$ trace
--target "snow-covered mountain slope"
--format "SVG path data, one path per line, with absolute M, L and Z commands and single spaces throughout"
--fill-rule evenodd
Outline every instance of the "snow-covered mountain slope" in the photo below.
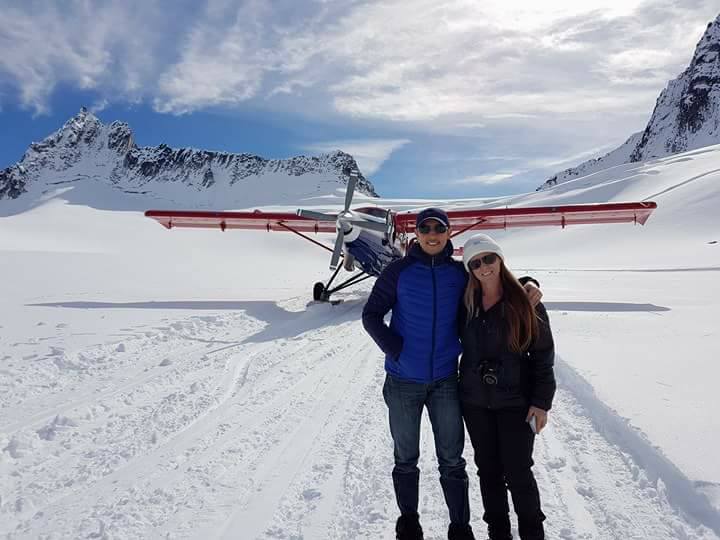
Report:
M 557 252 L 563 253 L 564 267 L 647 269 L 710 267 L 720 266 L 720 222 L 716 210 L 720 205 L 720 144 L 645 162 L 624 164 L 573 180 L 544 191 L 496 200 L 491 206 L 536 206 L 614 201 L 654 201 L 659 205 L 645 227 L 611 227 L 603 226 L 571 227 L 565 230 L 552 229 L 516 230 L 498 234 L 512 238 L 523 264 L 548 267 Z M 607 252 L 614 254 L 611 259 L 604 259 L 597 254 Z M 536 242 L 548 250 L 537 250 Z M 667 258 L 671 252 L 673 263 Z
M 173 149 L 165 145 L 140 148 L 134 143 L 132 131 L 126 123 L 116 122 L 105 125 L 91 113 L 83 109 L 60 129 L 39 143 L 32 143 L 20 162 L 0 172 L 0 213 L 9 211 L 8 199 L 17 199 L 12 208 L 26 209 L 61 192 L 72 191 L 64 197 L 81 204 L 89 204 L 94 198 L 86 193 L 95 184 L 109 185 L 121 192 L 142 196 L 134 198 L 113 197 L 100 203 L 102 208 L 113 209 L 112 199 L 122 199 L 127 208 L 140 209 L 150 198 L 160 204 L 194 208 L 211 207 L 217 209 L 243 208 L 286 200 L 295 201 L 302 197 L 331 193 L 346 185 L 351 170 L 359 168 L 353 157 L 340 151 L 315 157 L 300 156 L 284 160 L 269 160 L 249 154 L 235 154 L 189 149 Z M 357 190 L 370 195 L 376 195 L 372 184 L 360 174 Z
M 698 44 L 692 59 L 686 70 L 675 79 L 669 82 L 658 98 L 652 115 L 644 131 L 632 135 L 622 146 L 600 158 L 589 160 L 576 167 L 567 169 L 548 179 L 538 190 L 543 189 L 614 166 L 625 163 L 643 161 L 720 143 L 720 16 L 710 23 Z
M 392 448 L 382 394 L 383 356 L 363 330 L 360 319 L 370 282 L 337 296 L 345 301 L 337 306 L 310 303 L 312 283 L 327 276 L 328 253 L 289 234 L 243 231 L 166 230 L 139 213 L 101 210 L 101 204 L 64 204 L 65 193 L 24 212 L 0 218 L 0 527 L 0 534 L 13 538 L 98 538 L 391 539 L 397 511 L 391 490 Z M 556 341 L 559 390 L 548 428 L 536 441 L 535 468 L 546 515 L 548 538 L 585 539 L 719 540 L 720 536 L 720 434 L 716 431 L 720 341 L 716 320 L 720 305 L 720 231 L 716 212 L 720 199 L 720 146 L 647 162 L 621 166 L 541 192 L 487 201 L 356 200 L 407 209 L 439 203 L 449 207 L 554 204 L 652 199 L 659 207 L 645 226 L 607 225 L 491 232 L 502 245 L 510 266 L 519 274 L 530 273 L 541 282 Z M 428 540 L 446 538 L 447 522 L 429 424 L 423 424 L 420 511 Z M 471 480 L 471 508 L 475 530 L 483 538 L 482 508 L 477 480 Z M 93 198 L 136 198 L 97 182 Z M 342 194 L 303 201 L 317 208 L 342 206 Z M 471 479 L 475 473 L 469 443 L 465 449 Z

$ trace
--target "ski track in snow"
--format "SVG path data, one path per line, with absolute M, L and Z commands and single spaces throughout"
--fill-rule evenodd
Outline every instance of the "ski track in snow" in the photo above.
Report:
M 119 330 L 131 334 L 121 344 L 109 343 L 76 353 L 78 358 L 103 358 L 103 369 L 86 369 L 81 390 L 57 388 L 48 395 L 14 395 L 4 403 L 3 416 L 20 419 L 0 426 L 0 442 L 10 454 L 0 465 L 9 473 L 11 490 L 0 499 L 0 533 L 9 538 L 168 538 L 315 539 L 392 538 L 396 511 L 391 479 L 392 447 L 381 389 L 384 379 L 381 354 L 359 323 L 361 303 L 352 300 L 338 306 L 302 304 L 297 298 L 285 303 L 294 310 L 305 310 L 302 317 L 273 322 L 270 335 L 262 322 L 243 313 L 174 321 L 164 328 Z M 548 539 L 676 539 L 717 540 L 718 536 L 671 503 L 661 478 L 652 482 L 630 455 L 601 435 L 570 385 L 559 389 L 549 428 L 536 440 L 535 470 L 545 510 Z M 420 515 L 428 539 L 446 538 L 447 513 L 438 481 L 434 447 L 429 421 L 423 418 Z M 471 484 L 471 506 L 476 536 L 483 538 L 482 508 L 469 440 L 465 452 Z M 113 373 L 128 371 L 121 385 L 112 387 Z

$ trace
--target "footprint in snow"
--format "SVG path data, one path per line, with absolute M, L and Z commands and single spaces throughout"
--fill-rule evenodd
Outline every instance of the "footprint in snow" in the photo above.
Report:
M 303 491 L 302 496 L 306 501 L 309 501 L 317 499 L 321 497 L 322 495 L 320 491 L 314 488 L 313 488 Z
M 582 439 L 582 435 L 578 432 L 569 432 L 566 437 L 567 442 L 568 441 L 578 441 Z
M 558 458 L 553 458 L 547 461 L 546 463 L 548 468 L 550 469 L 554 469 L 558 470 L 564 468 L 566 465 L 566 459 L 563 457 L 556 457 Z

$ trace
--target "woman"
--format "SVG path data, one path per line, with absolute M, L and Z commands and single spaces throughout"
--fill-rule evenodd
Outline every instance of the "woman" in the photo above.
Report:
M 543 521 L 545 517 L 541 510 L 538 488 L 531 469 L 534 438 L 545 426 L 556 387 L 553 370 L 554 346 L 546 310 L 541 302 L 532 307 L 522 286 L 506 267 L 501 247 L 486 234 L 476 234 L 465 243 L 463 261 L 469 274 L 462 310 L 458 319 L 463 351 L 460 367 L 460 395 L 465 423 L 474 449 L 485 512 L 483 518 L 488 524 L 490 540 L 512 539 L 507 494 L 510 490 L 518 520 L 520 539 L 525 540 L 544 539 Z

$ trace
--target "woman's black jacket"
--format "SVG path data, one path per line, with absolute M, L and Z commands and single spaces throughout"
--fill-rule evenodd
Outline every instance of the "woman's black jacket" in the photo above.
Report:
M 556 386 L 553 369 L 554 359 L 554 344 L 547 312 L 542 302 L 535 307 L 538 320 L 539 334 L 525 353 L 513 353 L 508 345 L 506 320 L 504 316 L 505 308 L 503 298 L 485 312 L 480 298 L 479 305 L 474 316 L 468 323 L 466 311 L 462 305 L 458 318 L 459 329 L 463 350 L 460 366 L 460 397 L 463 402 L 492 409 L 515 408 L 526 408 L 532 405 L 544 410 L 551 408 Z M 497 384 L 490 385 L 483 382 L 483 373 L 487 372 L 488 368 L 496 370 Z

